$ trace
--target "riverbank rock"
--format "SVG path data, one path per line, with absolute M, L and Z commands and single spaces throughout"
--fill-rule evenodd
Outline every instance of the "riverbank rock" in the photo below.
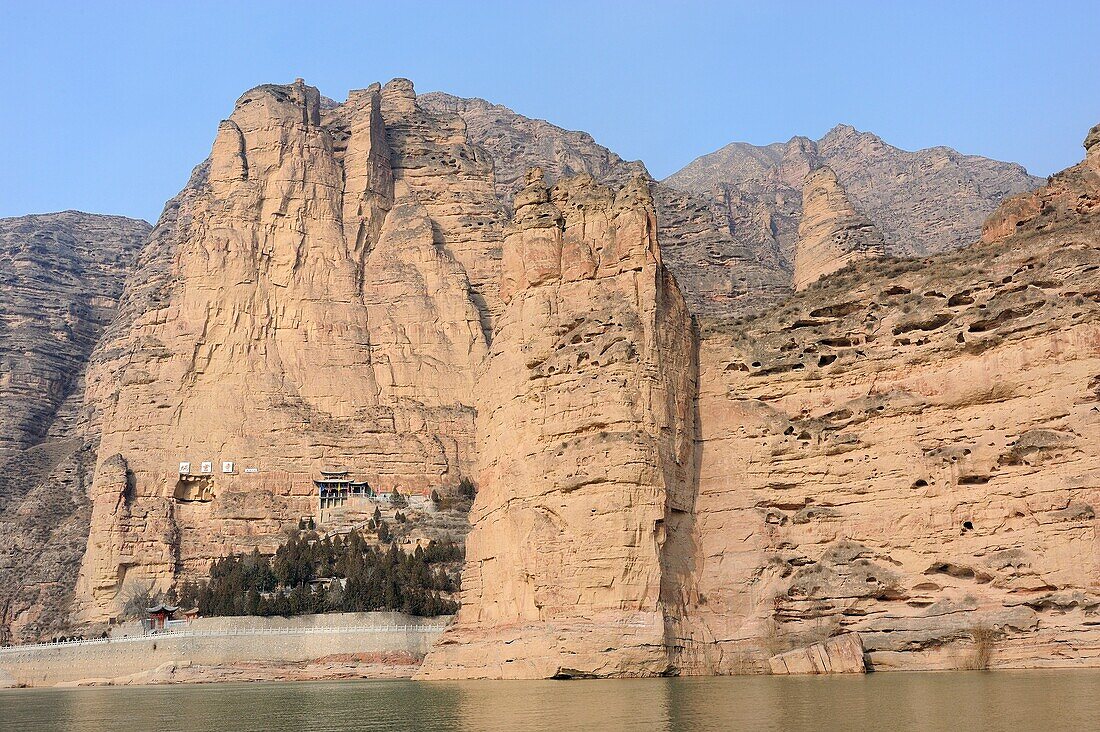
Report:
M 847 633 L 813 645 L 774 656 L 768 659 L 768 671 L 774 675 L 831 674 L 866 673 L 867 669 L 864 657 L 864 649 L 858 633 Z

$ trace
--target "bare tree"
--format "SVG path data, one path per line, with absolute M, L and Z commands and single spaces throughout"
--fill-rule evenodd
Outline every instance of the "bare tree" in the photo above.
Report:
M 146 619 L 148 615 L 147 608 L 153 605 L 156 598 L 153 593 L 152 584 L 146 580 L 136 580 L 123 586 L 122 595 L 124 599 L 123 610 L 123 617 L 130 619 Z

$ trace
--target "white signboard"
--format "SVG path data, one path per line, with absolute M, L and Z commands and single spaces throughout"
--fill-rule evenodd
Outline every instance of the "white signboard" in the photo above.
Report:
M 190 473 L 191 467 L 191 462 L 179 462 L 179 474 L 186 475 Z
M 213 471 L 213 461 L 201 461 L 200 472 L 203 474 L 211 474 Z
M 247 467 L 249 468 L 245 468 L 245 473 L 249 474 L 253 474 L 258 473 L 258 469 L 254 467 Z
M 222 461 L 222 472 L 228 474 L 234 473 L 234 463 L 231 461 Z

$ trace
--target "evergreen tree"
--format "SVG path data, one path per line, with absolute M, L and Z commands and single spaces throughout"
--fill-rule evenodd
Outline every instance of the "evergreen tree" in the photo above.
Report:
M 287 615 L 332 611 L 401 610 L 410 614 L 429 615 L 454 612 L 458 605 L 440 596 L 440 592 L 455 592 L 458 588 L 455 576 L 442 565 L 452 565 L 462 560 L 462 548 L 450 543 L 440 544 L 432 542 L 407 554 L 392 544 L 386 549 L 375 548 L 357 531 L 347 537 L 318 540 L 315 534 L 292 535 L 277 551 L 273 560 L 255 551 L 249 554 L 234 554 L 211 563 L 209 579 L 201 583 L 187 582 L 180 586 L 179 597 L 195 603 L 202 615 Z M 308 582 L 320 576 L 345 578 L 346 587 L 335 580 L 326 591 L 313 592 Z M 388 538 L 388 528 L 383 521 L 378 530 Z

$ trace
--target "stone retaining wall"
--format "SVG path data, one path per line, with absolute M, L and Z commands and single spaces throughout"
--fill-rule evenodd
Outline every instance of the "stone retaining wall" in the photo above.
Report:
M 0 648 L 0 670 L 22 685 L 44 686 L 95 678 L 116 678 L 153 670 L 166 664 L 214 666 L 256 662 L 302 663 L 333 655 L 398 652 L 420 657 L 425 655 L 450 618 L 418 618 L 396 613 L 346 613 L 288 618 L 213 618 L 196 621 L 188 630 L 142 637 L 117 638 L 77 643 Z

